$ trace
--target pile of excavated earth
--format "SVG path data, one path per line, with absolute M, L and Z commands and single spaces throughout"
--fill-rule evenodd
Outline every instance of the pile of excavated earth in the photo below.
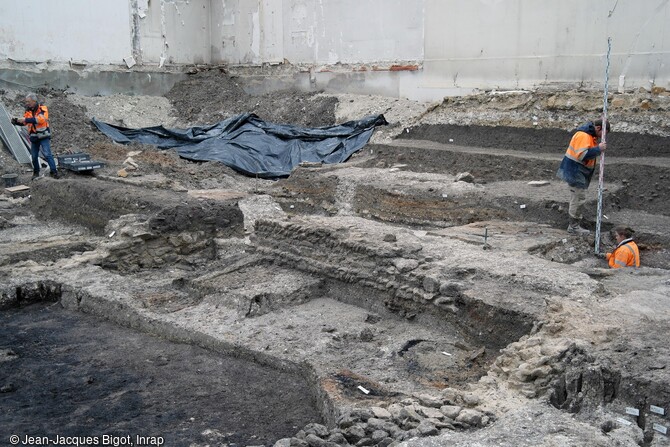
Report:
M 30 182 L 31 168 L 17 164 L 6 149 L 0 155 L 3 173 L 19 173 L 18 183 L 30 186 L 29 196 L 0 196 L 0 306 L 5 315 L 51 303 L 75 315 L 92 316 L 172 342 L 184 343 L 272 368 L 305 380 L 304 398 L 276 405 L 255 399 L 250 406 L 285 406 L 286 418 L 294 408 L 313 405 L 312 419 L 296 419 L 281 431 L 255 438 L 266 421 L 250 419 L 249 437 L 216 425 L 236 410 L 207 403 L 208 425 L 186 445 L 368 446 L 411 445 L 524 446 L 667 446 L 670 423 L 670 350 L 667 339 L 670 312 L 670 93 L 661 88 L 609 95 L 611 127 L 606 155 L 601 251 L 610 251 L 615 243 L 609 232 L 618 223 L 633 227 L 641 252 L 641 269 L 610 270 L 594 253 L 594 235 L 579 237 L 566 233 L 568 189 L 554 176 L 574 128 L 600 116 L 603 98 L 598 91 L 484 92 L 431 104 L 372 96 L 278 91 L 254 97 L 244 92 L 244 79 L 216 69 L 191 75 L 162 97 L 116 95 L 91 97 L 54 90 L 39 91 L 50 108 L 54 153 L 85 152 L 106 165 L 90 175 L 65 172 L 63 179 L 41 178 Z M 90 124 L 90 118 L 128 127 L 206 125 L 243 112 L 253 112 L 267 121 L 317 127 L 383 113 L 390 125 L 378 128 L 371 142 L 343 165 L 301 165 L 287 178 L 270 180 L 246 177 L 219 163 L 181 160 L 172 150 L 114 144 Z M 22 350 L 0 341 L 0 369 L 19 364 Z M 588 190 L 586 225 L 595 229 L 597 184 Z M 17 114 L 24 91 L 3 91 L 1 100 Z M 21 385 L 1 383 L 0 401 L 22 392 Z M 241 392 L 257 386 L 251 374 Z M 276 389 L 294 388 L 277 378 Z

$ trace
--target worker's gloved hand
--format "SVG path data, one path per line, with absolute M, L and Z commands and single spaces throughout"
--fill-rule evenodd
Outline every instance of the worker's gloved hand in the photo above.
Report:
M 11 118 L 11 124 L 16 125 L 20 125 L 19 122 L 17 118 Z
M 606 259 L 606 254 L 602 252 L 598 252 L 600 253 L 595 253 L 595 256 L 600 259 Z

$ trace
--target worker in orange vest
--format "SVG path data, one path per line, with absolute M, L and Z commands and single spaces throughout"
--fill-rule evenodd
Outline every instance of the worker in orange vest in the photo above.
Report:
M 606 253 L 605 257 L 608 263 L 611 268 L 636 267 L 636 268 L 640 266 L 640 259 L 638 246 L 632 239 L 633 230 L 624 226 L 619 226 L 613 229 L 617 245 L 612 253 Z
M 586 198 L 586 191 L 589 185 L 595 169 L 597 157 L 606 150 L 606 143 L 602 142 L 598 143 L 598 139 L 602 137 L 603 123 L 601 119 L 588 123 L 578 128 L 573 135 L 557 173 L 558 177 L 567 182 L 570 188 L 569 219 L 568 233 L 583 235 L 590 234 L 589 230 L 582 227 L 580 222 L 583 218 L 582 211 Z M 607 133 L 610 129 L 610 123 L 606 122 Z
M 29 93 L 24 100 L 25 109 L 24 118 L 12 118 L 12 124 L 23 125 L 27 127 L 31 144 L 31 150 L 33 169 L 33 179 L 38 178 L 40 170 L 39 157 L 40 148 L 49 166 L 52 177 L 59 178 L 58 172 L 55 163 L 51 150 L 50 139 L 51 141 L 51 133 L 49 125 L 49 118 L 48 109 L 46 106 L 39 104 L 37 95 L 33 93 Z

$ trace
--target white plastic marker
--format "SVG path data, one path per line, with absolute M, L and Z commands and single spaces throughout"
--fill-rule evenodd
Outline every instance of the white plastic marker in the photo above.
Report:
M 357 388 L 362 392 L 367 395 L 368 394 L 371 392 L 365 388 L 364 387 L 359 385 Z
M 615 420 L 623 425 L 627 425 L 628 426 L 632 425 L 632 422 L 629 421 L 620 417 Z
M 640 413 L 639 409 L 634 408 L 630 407 L 626 407 L 625 410 L 626 414 L 634 416 L 639 416 L 640 414 Z
M 604 175 L 605 153 L 601 151 L 600 160 L 598 195 L 597 218 L 595 236 L 595 245 L 594 250 L 596 255 L 600 253 L 600 235 L 602 215 L 602 201 L 603 189 Z M 603 123 L 601 141 L 606 144 L 607 122 L 608 87 L 610 61 L 611 45 L 611 37 L 608 37 L 608 47 L 606 61 L 603 114 L 602 123 Z
M 654 413 L 661 415 L 665 415 L 665 411 L 663 407 L 653 406 L 655 405 L 650 405 L 650 410 L 653 414 Z

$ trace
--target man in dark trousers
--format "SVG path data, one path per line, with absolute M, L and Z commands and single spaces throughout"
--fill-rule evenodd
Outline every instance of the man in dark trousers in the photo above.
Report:
M 596 159 L 606 148 L 606 143 L 602 142 L 598 143 L 598 139 L 602 137 L 603 124 L 602 119 L 584 124 L 576 130 L 571 140 L 568 148 L 557 172 L 557 176 L 566 182 L 570 187 L 569 220 L 568 233 L 580 235 L 588 235 L 590 231 L 581 226 L 583 206 L 586 199 L 586 192 L 595 171 Z M 610 131 L 610 123 L 606 121 L 606 131 Z
M 49 166 L 52 177 L 57 178 L 59 177 L 51 150 L 50 142 L 51 138 L 51 133 L 49 125 L 49 119 L 48 110 L 46 106 L 39 104 L 37 95 L 33 93 L 29 93 L 25 98 L 25 112 L 23 118 L 16 118 L 12 119 L 12 124 L 26 126 L 31 143 L 31 150 L 33 169 L 33 179 L 38 178 L 40 170 L 39 157 L 40 148 Z

